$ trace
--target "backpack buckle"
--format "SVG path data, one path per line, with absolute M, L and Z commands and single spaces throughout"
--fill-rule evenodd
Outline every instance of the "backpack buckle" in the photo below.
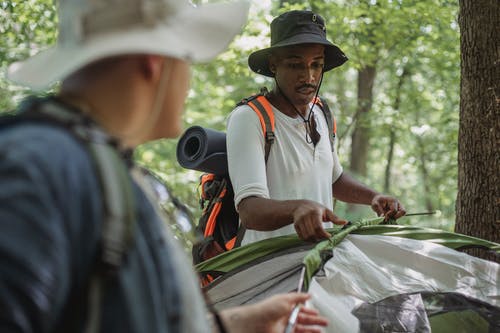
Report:
M 265 138 L 266 142 L 272 142 L 270 143 L 274 142 L 275 138 L 275 133 L 272 131 L 266 131 L 266 133 Z

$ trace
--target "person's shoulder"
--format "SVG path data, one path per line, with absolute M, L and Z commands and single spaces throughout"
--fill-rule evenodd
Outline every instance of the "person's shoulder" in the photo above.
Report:
M 11 126 L 7 126 L 7 128 L 0 128 L 0 152 L 4 159 L 4 163 L 23 165 L 30 165 L 35 168 L 51 173 L 60 173 L 65 170 L 72 169 L 82 172 L 86 169 L 91 168 L 91 164 L 90 156 L 83 142 L 81 142 L 68 130 L 63 127 L 40 123 L 32 122 L 22 122 Z
M 86 152 L 82 143 L 68 130 L 60 126 L 34 122 L 20 122 L 6 128 L 0 128 L 0 141 L 1 149 L 5 150 L 10 148 L 19 153 L 27 153 L 44 156 L 49 155 L 61 155 L 59 156 L 78 155 Z
M 258 120 L 258 116 L 248 104 L 238 104 L 229 115 L 228 118 L 228 122 L 235 121 L 239 122 L 243 122 L 252 121 Z

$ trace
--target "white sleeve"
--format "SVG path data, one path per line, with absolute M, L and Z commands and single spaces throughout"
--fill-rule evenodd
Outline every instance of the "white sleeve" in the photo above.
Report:
M 226 138 L 229 174 L 235 194 L 234 198 L 236 210 L 241 200 L 247 197 L 253 196 L 269 198 L 269 191 L 267 185 L 266 169 L 263 131 L 258 117 L 254 110 L 246 105 L 242 105 L 233 110 L 229 117 L 227 127 L 227 140 Z
M 336 182 L 343 172 L 343 168 L 341 164 L 340 163 L 339 158 L 337 154 L 337 147 L 335 147 L 333 153 L 332 151 L 333 160 L 332 179 L 332 184 L 334 184 Z M 336 138 L 333 143 L 334 145 L 335 146 L 337 142 Z

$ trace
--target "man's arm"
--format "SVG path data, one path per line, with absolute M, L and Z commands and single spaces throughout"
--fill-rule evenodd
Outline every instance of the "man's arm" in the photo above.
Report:
M 332 236 L 324 230 L 322 223 L 330 221 L 336 224 L 345 225 L 346 221 L 338 218 L 331 210 L 320 204 L 309 200 L 275 200 L 256 197 L 249 197 L 242 200 L 238 207 L 241 221 L 246 228 L 263 231 L 275 230 L 289 224 L 293 223 L 299 237 L 304 240 L 315 241 Z
M 273 296 L 265 300 L 255 304 L 229 308 L 220 313 L 221 318 L 228 332 L 234 332 L 243 333 L 247 332 L 278 333 L 284 332 L 289 318 L 293 309 L 297 303 L 304 303 L 310 296 L 303 293 L 288 293 Z M 317 311 L 303 307 L 301 306 L 294 332 L 308 332 L 312 333 L 317 332 L 322 332 L 322 327 L 328 326 L 328 321 L 323 317 L 319 315 Z
M 332 186 L 333 196 L 338 199 L 345 202 L 359 204 L 370 205 L 373 210 L 380 216 L 385 216 L 386 219 L 391 218 L 397 219 L 405 215 L 406 212 L 402 204 L 394 197 L 382 194 L 377 192 L 356 180 L 345 173 L 342 173 Z
M 229 174 L 236 194 L 235 199 L 242 223 L 246 228 L 261 231 L 275 230 L 293 223 L 300 238 L 304 240 L 314 241 L 326 238 L 331 236 L 323 229 L 322 222 L 332 221 L 337 224 L 344 224 L 345 221 L 338 219 L 330 209 L 318 203 L 307 200 L 276 200 L 268 199 L 269 193 L 267 188 L 266 165 L 264 158 L 264 140 L 260 123 L 256 113 L 241 106 L 233 112 L 228 120 L 227 137 L 227 147 Z

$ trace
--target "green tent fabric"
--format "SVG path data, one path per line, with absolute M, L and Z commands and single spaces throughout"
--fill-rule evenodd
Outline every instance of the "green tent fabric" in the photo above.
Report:
M 476 238 L 445 231 L 411 226 L 381 224 L 381 217 L 357 221 L 347 226 L 329 229 L 332 238 L 316 244 L 304 242 L 292 235 L 269 239 L 235 249 L 196 266 L 201 275 L 210 274 L 217 279 L 204 288 L 216 309 L 255 302 L 274 294 L 300 289 L 301 273 L 306 266 L 305 286 L 313 296 L 311 305 L 330 318 L 331 326 L 326 332 L 440 332 L 468 330 L 491 332 L 500 331 L 500 265 L 472 257 L 454 250 L 472 247 L 481 247 L 500 254 L 500 245 Z M 452 318 L 460 318 L 451 325 Z
M 371 219 L 364 219 L 352 223 L 352 225 L 345 229 L 341 227 L 335 227 L 327 230 L 333 235 L 331 240 L 321 242 L 317 245 L 300 240 L 296 235 L 288 235 L 264 240 L 234 249 L 197 265 L 196 269 L 200 274 L 209 273 L 217 273 L 217 275 L 222 275 L 248 263 L 252 262 L 268 255 L 282 251 L 291 248 L 303 248 L 310 249 L 316 246 L 316 258 L 312 253 L 307 260 L 310 267 L 308 271 L 313 273 L 320 263 L 318 256 L 322 249 L 333 247 L 339 243 L 347 234 L 351 233 L 365 235 L 382 235 L 428 241 L 448 247 L 457 250 L 462 248 L 477 247 L 485 248 L 500 254 L 500 244 L 495 243 L 473 237 L 446 231 L 435 229 L 404 225 L 385 225 L 379 224 L 384 220 L 381 218 L 375 218 Z

